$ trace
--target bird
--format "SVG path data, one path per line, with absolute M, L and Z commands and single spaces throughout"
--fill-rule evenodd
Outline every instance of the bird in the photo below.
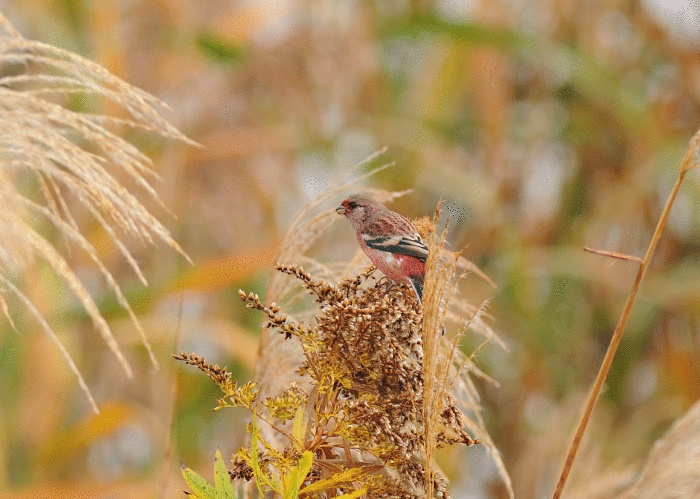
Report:
M 415 227 L 409 220 L 400 214 L 390 210 L 378 202 L 363 195 L 354 194 L 346 198 L 335 210 L 339 214 L 346 216 L 355 230 L 358 243 L 364 252 L 378 269 L 395 283 L 410 283 L 422 307 L 424 277 L 425 278 L 428 249 Z

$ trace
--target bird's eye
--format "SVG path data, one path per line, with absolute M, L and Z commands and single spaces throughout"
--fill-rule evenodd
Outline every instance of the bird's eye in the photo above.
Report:
M 356 202 L 349 202 L 348 204 L 348 208 L 352 210 L 353 210 L 358 207 L 358 203 Z

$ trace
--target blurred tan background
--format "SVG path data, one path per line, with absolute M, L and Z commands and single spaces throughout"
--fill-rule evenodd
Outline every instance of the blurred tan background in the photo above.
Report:
M 2 321 L 0 332 L 0 497 L 182 497 L 181 460 L 210 480 L 216 447 L 225 455 L 242 443 L 244 412 L 212 411 L 219 389 L 196 369 L 174 364 L 170 353 L 195 351 L 210 362 L 228 366 L 243 381 L 250 379 L 257 352 L 260 316 L 243 308 L 237 289 L 264 294 L 275 248 L 296 211 L 356 162 L 386 145 L 389 151 L 373 164 L 396 160 L 396 165 L 371 178 L 370 186 L 414 192 L 397 200 L 391 208 L 413 217 L 432 213 L 441 195 L 452 216 L 450 242 L 498 284 L 496 292 L 474 279 L 465 291 L 478 302 L 491 296 L 492 325 L 509 344 L 509 352 L 488 344 L 474 359 L 501 387 L 480 383 L 486 423 L 512 477 L 517 498 L 551 497 L 579 413 L 636 273 L 635 262 L 616 262 L 581 251 L 584 246 L 642 256 L 689 141 L 700 123 L 700 15 L 696 2 L 597 0 L 592 2 L 531 0 L 309 2 L 93 1 L 0 1 L 0 9 L 24 36 L 65 47 L 99 63 L 123 79 L 159 97 L 173 109 L 165 116 L 203 148 L 161 141 L 136 144 L 152 157 L 161 179 L 155 186 L 172 214 L 149 204 L 195 263 L 192 267 L 169 247 L 133 247 L 150 285 L 144 289 L 100 228 L 87 214 L 79 223 L 122 286 L 156 350 L 162 369 L 154 372 L 134 328 L 87 258 L 77 252 L 67 255 L 109 321 L 137 376 L 128 381 L 85 314 L 48 269 L 39 267 L 23 279 L 25 292 L 34 298 L 76 360 L 103 412 L 96 418 L 54 345 L 32 322 L 15 314 L 20 336 Z M 574 471 L 572 487 L 589 490 L 582 497 L 608 497 L 634 475 L 653 443 L 700 396 L 700 205 L 697 169 L 685 182 L 647 278 Z M 480 449 L 470 448 L 439 456 L 457 498 L 506 498 L 491 461 Z M 340 226 L 314 250 L 320 261 L 352 256 L 357 245 L 349 227 Z M 602 492 L 592 491 L 592 476 Z

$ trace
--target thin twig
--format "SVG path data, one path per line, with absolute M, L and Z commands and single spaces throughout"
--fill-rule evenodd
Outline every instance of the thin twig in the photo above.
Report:
M 687 172 L 696 166 L 698 162 L 692 162 L 693 158 L 700 142 L 700 133 L 696 133 L 685 156 L 679 172 L 678 178 L 669 196 L 657 225 L 646 253 L 642 261 L 635 281 L 618 323 L 614 331 L 607 351 L 576 432 L 564 465 L 560 478 L 552 499 L 560 499 L 574 460 L 581 443 L 584 433 L 590 418 L 610 369 L 613 359 L 618 348 L 631 313 L 639 288 L 667 221 L 671 209 L 681 185 Z
M 634 256 L 616 252 L 612 252 L 603 250 L 597 250 L 590 248 L 584 246 L 583 250 L 597 255 L 606 256 L 622 260 L 635 261 L 642 264 L 643 260 L 641 258 Z

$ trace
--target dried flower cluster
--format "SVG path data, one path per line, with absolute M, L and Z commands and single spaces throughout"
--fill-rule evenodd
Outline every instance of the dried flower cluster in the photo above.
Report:
M 265 306 L 257 295 L 238 292 L 248 307 L 262 311 L 266 315 L 265 326 L 300 341 L 305 356 L 297 372 L 311 380 L 309 393 L 294 384 L 280 395 L 262 402 L 267 411 L 262 411 L 252 384 L 238 388 L 225 370 L 210 366 L 197 356 L 182 354 L 175 357 L 201 369 L 223 388 L 225 397 L 219 401 L 219 407 L 244 406 L 255 412 L 255 418 L 264 421 L 289 438 L 281 451 L 264 441 L 255 452 L 258 469 L 265 474 L 282 476 L 296 465 L 302 452 L 313 451 L 313 465 L 304 483 L 308 488 L 307 497 L 330 497 L 363 489 L 370 498 L 426 498 L 426 474 L 423 447 L 422 413 L 423 379 L 422 312 L 414 294 L 407 285 L 393 285 L 385 279 L 372 283 L 373 266 L 355 276 L 344 279 L 337 285 L 315 280 L 299 266 L 277 264 L 277 271 L 296 277 L 315 299 L 320 310 L 313 324 L 298 323 L 285 315 L 275 303 Z M 436 433 L 438 446 L 460 443 L 468 445 L 476 443 L 462 428 L 468 423 L 451 396 L 446 395 Z M 254 478 L 253 455 L 250 448 L 242 447 L 235 455 L 231 478 L 249 480 Z M 444 480 L 434 472 L 433 485 L 438 497 L 449 497 Z M 313 484 L 325 482 L 330 486 L 314 491 Z M 294 429 L 290 431 L 284 424 L 293 419 Z
M 173 354 L 173 358 L 177 360 L 184 361 L 186 364 L 195 366 L 210 377 L 214 381 L 219 384 L 223 384 L 227 382 L 231 379 L 231 374 L 226 367 L 221 368 L 217 365 L 210 366 L 204 359 L 193 353 L 188 356 L 185 352 L 182 352 L 178 355 Z

